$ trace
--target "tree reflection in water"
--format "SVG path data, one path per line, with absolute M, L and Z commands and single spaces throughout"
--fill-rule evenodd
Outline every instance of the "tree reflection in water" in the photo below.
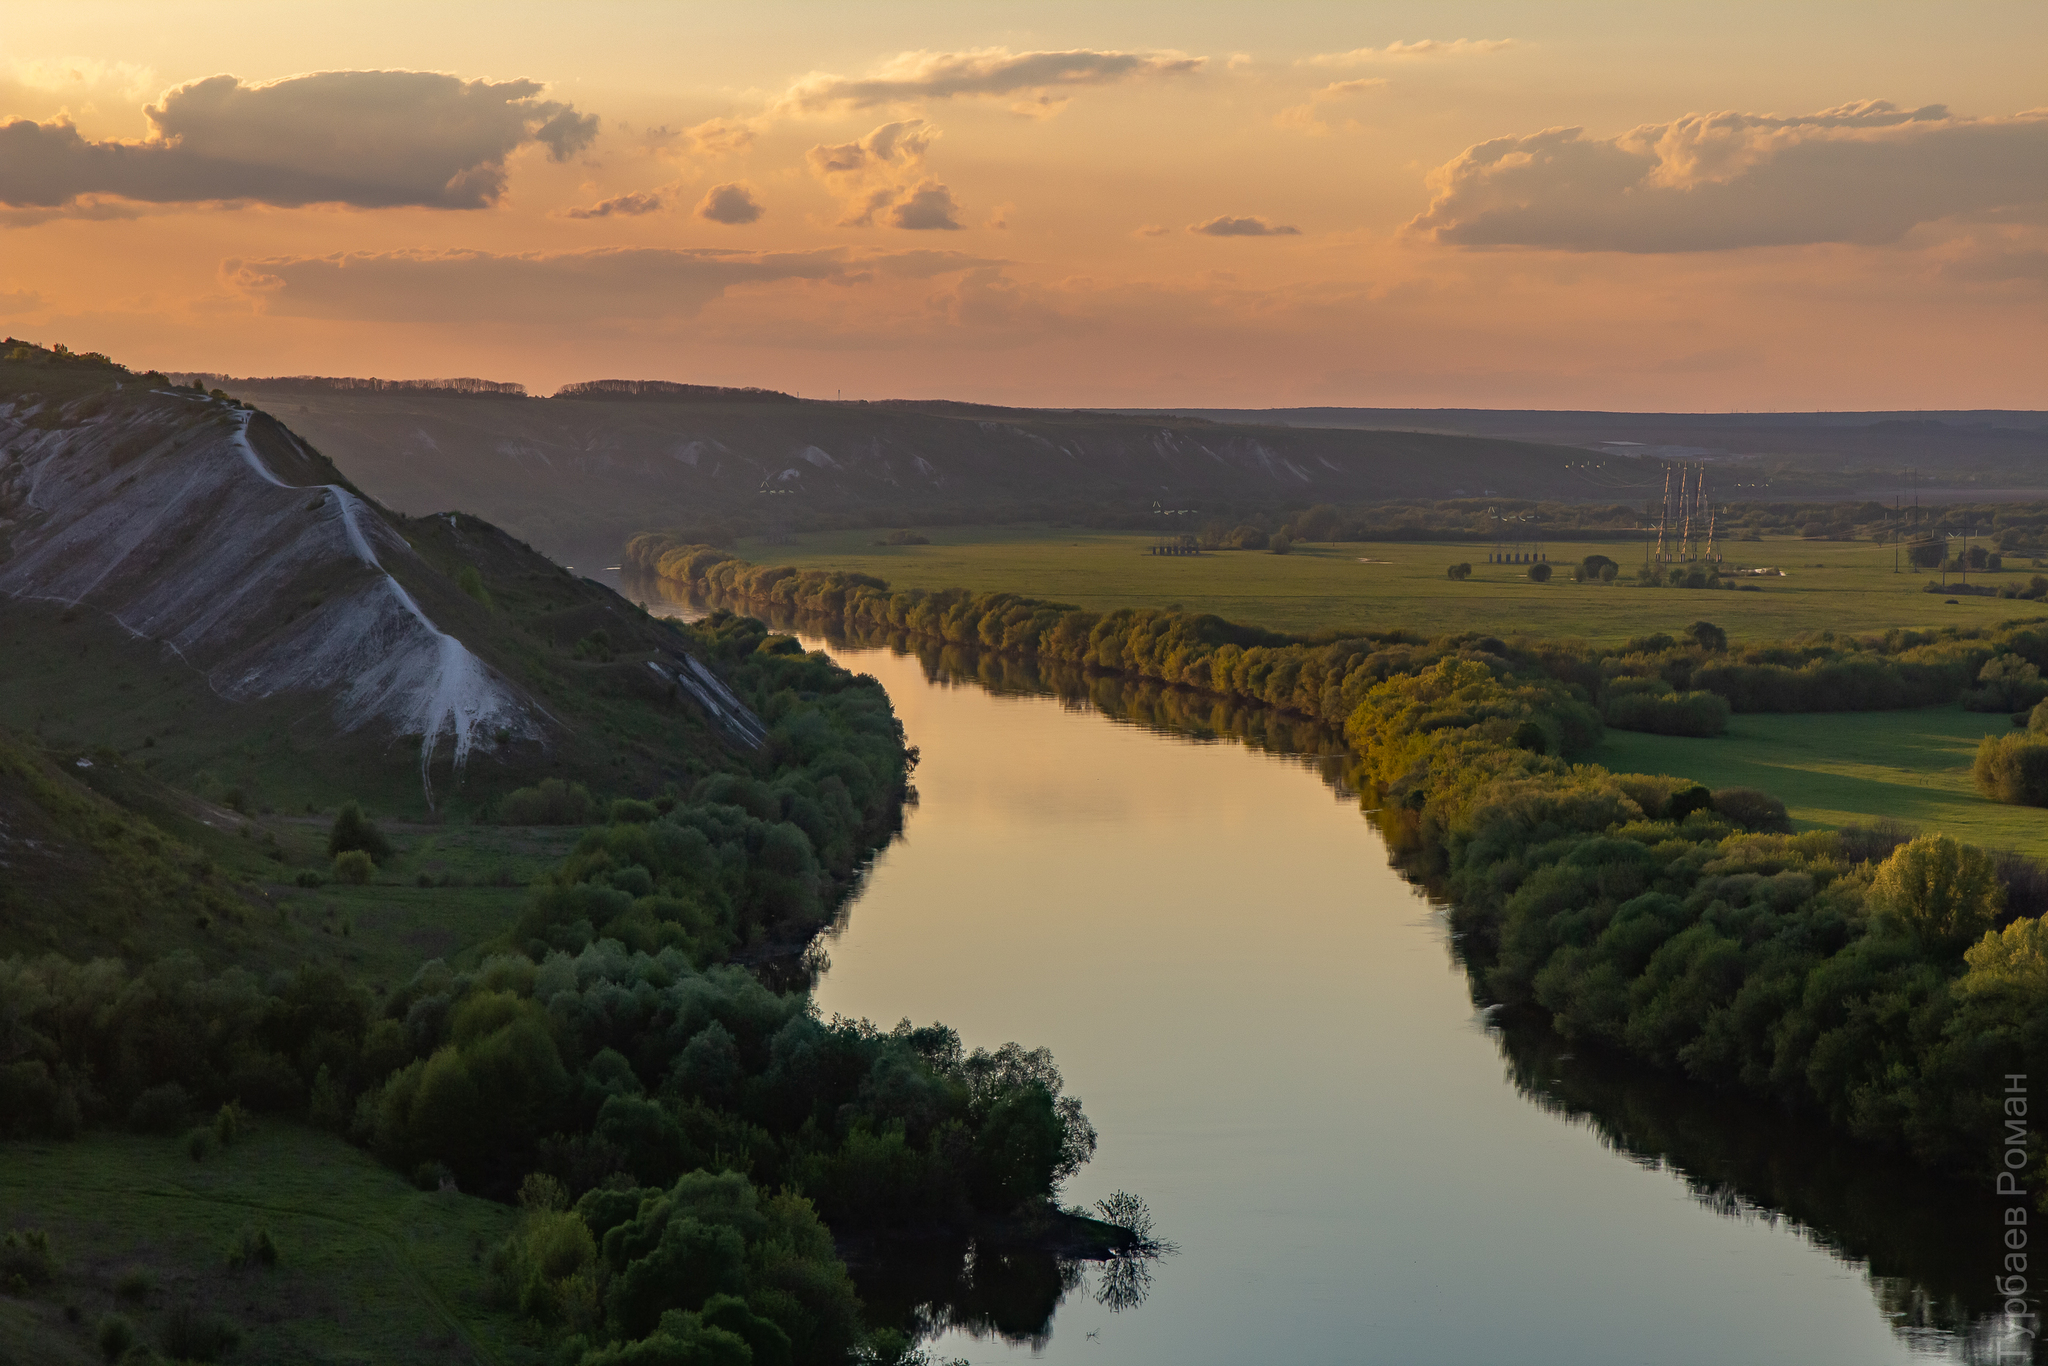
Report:
M 1701 1206 L 1725 1218 L 1784 1226 L 1864 1273 L 1878 1306 L 1902 1340 L 1934 1355 L 1978 1365 L 2048 1361 L 2048 1353 L 2007 1318 L 1992 1284 L 2002 1250 L 1996 1237 L 2003 1207 L 1973 1188 L 1850 1142 L 1824 1124 L 1580 1049 L 1553 1035 L 1542 1021 L 1497 1017 L 1490 1024 L 1510 1083 L 1531 1102 L 1565 1121 L 1585 1125 L 1614 1153 L 1677 1178 Z M 887 632 L 850 640 L 836 620 L 798 619 L 784 610 L 692 600 L 658 579 L 635 579 L 629 587 L 642 601 L 696 615 L 721 604 L 762 617 L 777 629 L 824 637 L 833 646 L 878 647 L 918 658 L 929 681 L 942 686 L 974 685 L 1001 695 L 1050 695 L 1068 707 L 1197 741 L 1234 741 L 1265 752 L 1298 757 L 1338 791 L 1353 795 L 1342 737 L 1316 722 L 1187 690 Z M 1082 1264 L 1044 1253 L 991 1254 L 968 1247 L 855 1271 L 864 1298 L 931 1336 L 950 1328 L 1042 1347 L 1060 1301 L 1091 1277 Z M 1096 1302 L 1117 1310 L 1136 1307 L 1150 1290 L 1155 1254 L 1099 1262 L 1092 1275 Z M 1397 849 L 1399 831 L 1381 830 Z

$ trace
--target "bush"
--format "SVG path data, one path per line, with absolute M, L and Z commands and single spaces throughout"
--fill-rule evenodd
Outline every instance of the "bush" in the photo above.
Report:
M 333 865 L 333 875 L 337 881 L 353 885 L 365 885 L 370 881 L 375 871 L 375 866 L 370 855 L 363 850 L 351 849 L 336 856 Z
M 167 1134 L 174 1132 L 184 1124 L 191 1107 L 190 1097 L 182 1086 L 174 1081 L 143 1090 L 129 1109 L 128 1125 L 136 1131 Z
M 155 1286 L 153 1274 L 144 1267 L 129 1267 L 120 1274 L 115 1283 L 115 1291 L 118 1297 L 134 1302 L 144 1301 Z
M 1977 677 L 1978 686 L 1962 693 L 1962 702 L 1966 709 L 1979 712 L 2019 712 L 2033 709 L 2048 699 L 2048 682 L 2044 680 L 2037 666 L 2017 653 L 1996 655 L 1986 662 Z
M 2031 730 L 2002 736 L 1987 736 L 1980 742 L 1973 765 L 1973 779 L 1979 793 L 1993 801 L 2014 805 L 2048 806 L 2048 735 Z
M 171 1312 L 164 1325 L 161 1341 L 163 1353 L 174 1360 L 183 1361 L 213 1362 L 234 1349 L 240 1342 L 240 1331 L 233 1323 L 219 1315 L 199 1311 L 188 1306 L 181 1306 Z
M 1718 814 L 1749 831 L 1763 833 L 1791 833 L 1792 827 L 1785 804 L 1780 800 L 1758 789 L 1743 787 L 1716 789 L 1712 794 L 1712 809 Z
M 1701 691 L 1658 693 L 1644 691 L 1620 693 L 1609 697 L 1604 713 L 1607 724 L 1618 729 L 1665 735 L 1701 737 L 1717 736 L 1725 732 L 1731 712 L 1728 702 L 1716 693 Z
M 95 1341 L 103 1357 L 110 1362 L 116 1361 L 130 1350 L 136 1340 L 133 1326 L 127 1318 L 119 1314 L 108 1314 L 101 1318 L 95 1331 Z
M 271 1269 L 278 1264 L 278 1252 L 271 1234 L 266 1228 L 259 1226 L 247 1226 L 240 1231 L 228 1250 L 227 1264 L 232 1270 L 247 1267 Z
M 463 566 L 457 577 L 458 586 L 463 593 L 488 609 L 494 606 L 492 598 L 483 582 L 479 571 L 473 566 Z
M 342 807 L 331 830 L 327 850 L 331 858 L 350 851 L 361 851 L 373 861 L 380 864 L 388 860 L 392 853 L 388 840 L 366 817 L 358 803 L 351 801 Z
M 1270 553 L 1281 555 L 1290 554 L 1292 547 L 1292 539 L 1284 529 L 1276 533 L 1271 537 L 1268 548 Z
M 557 778 L 549 778 L 534 787 L 520 788 L 506 795 L 499 804 L 498 819 L 502 824 L 521 825 L 588 825 L 596 820 L 596 806 L 587 789 L 581 784 L 571 784 Z
M 612 801 L 607 819 L 613 824 L 645 824 L 656 820 L 661 813 L 653 803 L 635 799 L 622 798 Z
M 43 1230 L 24 1229 L 10 1231 L 0 1237 L 0 1283 L 28 1286 L 47 1283 L 56 1273 L 47 1235 Z
M 1449 578 L 1453 581 L 1464 581 L 1470 578 L 1472 567 L 1469 562 L 1460 562 L 1449 566 L 1447 572 Z
M 1694 622 L 1686 631 L 1686 635 L 1700 648 L 1713 652 L 1726 652 L 1728 642 L 1726 631 L 1712 623 L 1703 620 Z
M 1693 813 L 1699 811 L 1710 811 L 1714 809 L 1713 795 L 1705 786 L 1696 784 L 1673 793 L 1666 803 L 1662 814 L 1664 819 L 1676 822 L 1682 822 Z
M 195 1161 L 203 1161 L 212 1154 L 216 1146 L 216 1140 L 213 1132 L 209 1127 L 199 1126 L 189 1131 L 184 1141 L 184 1148 L 188 1156 Z
M 1537 583 L 1547 583 L 1552 575 L 1551 565 L 1540 561 L 1529 566 L 1526 574 L 1530 580 Z

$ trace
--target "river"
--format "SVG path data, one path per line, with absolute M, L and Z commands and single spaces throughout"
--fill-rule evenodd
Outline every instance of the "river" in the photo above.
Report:
M 1534 1026 L 1503 1027 L 1474 1004 L 1440 909 L 1397 873 L 1334 757 L 1284 751 L 1330 747 L 1314 729 L 1173 692 L 1071 676 L 1046 680 L 1016 662 L 827 641 L 796 626 L 807 644 L 884 683 L 922 760 L 914 776 L 920 800 L 825 944 L 832 963 L 815 992 L 825 1014 L 948 1023 L 971 1045 L 1047 1044 L 1102 1136 L 1095 1159 L 1068 1185 L 1071 1204 L 1126 1190 L 1144 1197 L 1173 1254 L 1139 1267 L 1064 1266 L 998 1286 L 1004 1267 L 957 1267 L 920 1292 L 915 1268 L 868 1294 L 924 1303 L 934 1354 L 977 1362 L 1312 1362 L 1868 1366 L 1878 1362 L 2031 1360 L 1987 1301 L 2000 1231 L 1995 1206 L 1781 1117 L 1574 1054 Z M 696 614 L 639 579 L 627 591 L 658 611 Z M 1136 1276 L 1143 1303 L 1109 1306 Z

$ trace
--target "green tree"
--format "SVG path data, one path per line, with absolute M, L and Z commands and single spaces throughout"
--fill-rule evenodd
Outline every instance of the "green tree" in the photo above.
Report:
M 350 851 L 362 851 L 378 864 L 388 861 L 392 854 L 391 846 L 385 836 L 365 815 L 358 803 L 350 801 L 341 808 L 331 829 L 328 844 L 328 855 L 333 858 Z
M 1921 836 L 1899 847 L 1880 865 L 1868 893 L 1868 903 L 1877 913 L 1906 927 L 1925 943 L 1959 948 L 1980 938 L 1992 925 L 2004 901 L 2004 889 L 1997 877 L 1993 861 L 1983 850 L 1940 834 Z

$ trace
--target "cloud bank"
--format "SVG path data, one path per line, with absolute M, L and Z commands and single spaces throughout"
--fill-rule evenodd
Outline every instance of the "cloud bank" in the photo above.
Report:
M 924 279 L 1004 264 L 964 253 L 922 250 L 887 252 L 834 248 L 809 251 L 758 252 L 718 249 L 619 248 L 575 252 L 503 254 L 480 251 L 351 253 L 320 257 L 280 257 L 224 263 L 229 280 L 273 315 L 382 322 L 460 323 L 489 322 L 558 324 L 607 319 L 688 318 L 734 286 L 789 281 L 859 284 L 877 278 Z
M 227 74 L 176 87 L 143 111 L 152 131 L 138 142 L 87 140 L 68 121 L 0 123 L 0 202 L 17 207 L 61 208 L 93 195 L 156 203 L 247 201 L 290 207 L 327 203 L 369 208 L 408 206 L 471 210 L 495 205 L 505 189 L 507 157 L 525 144 L 539 144 L 558 162 L 586 148 L 596 136 L 598 119 L 542 97 L 543 86 L 533 81 L 468 81 L 438 72 L 336 70 L 250 86 Z
M 1919 223 L 2048 201 L 2048 109 L 1983 119 L 1958 118 L 1940 104 L 1904 111 L 1886 101 L 1867 101 L 1794 117 L 1731 112 L 1691 115 L 1666 123 L 1642 125 L 1611 139 L 1588 138 L 1581 127 L 1558 128 L 1476 144 L 1429 176 L 1435 198 L 1408 228 L 1444 244 L 1657 253 L 1832 242 L 1893 243 Z

